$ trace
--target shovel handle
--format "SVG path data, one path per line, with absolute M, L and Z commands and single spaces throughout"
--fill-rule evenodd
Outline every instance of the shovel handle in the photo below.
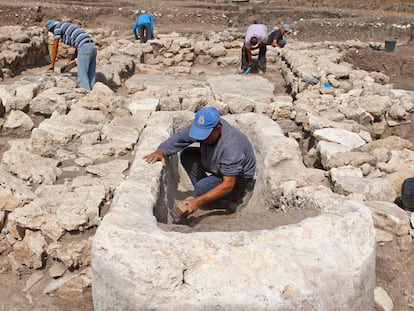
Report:
M 248 74 L 250 72 L 251 68 L 250 66 L 248 67 L 247 68 L 244 72 L 243 74 Z

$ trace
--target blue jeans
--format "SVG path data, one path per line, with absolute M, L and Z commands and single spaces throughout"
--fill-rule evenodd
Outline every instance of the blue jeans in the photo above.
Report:
M 88 90 L 92 90 L 93 86 L 95 85 L 96 79 L 96 62 L 97 52 L 96 47 L 94 43 L 90 42 L 91 43 L 86 43 L 81 46 L 78 50 L 77 64 L 78 66 L 78 82 L 80 87 Z
M 260 47 L 259 49 L 258 62 L 257 60 L 258 68 L 261 69 L 264 73 L 266 70 L 266 65 L 267 61 L 266 57 L 266 53 L 267 49 L 265 44 L 264 46 Z M 242 48 L 241 67 L 243 70 L 247 69 L 248 65 L 247 48 L 245 44 L 244 44 Z M 252 64 L 254 64 L 253 59 L 252 60 Z
M 202 166 L 201 162 L 201 158 L 200 149 L 197 147 L 188 147 L 181 151 L 180 158 L 181 163 L 186 171 L 193 185 L 196 196 L 199 196 L 209 191 L 221 183 L 223 180 L 222 176 L 213 175 L 208 174 L 209 172 Z M 246 192 L 246 185 L 253 180 L 237 176 L 236 183 L 232 191 L 225 195 L 219 200 L 225 200 L 236 201 L 244 196 Z

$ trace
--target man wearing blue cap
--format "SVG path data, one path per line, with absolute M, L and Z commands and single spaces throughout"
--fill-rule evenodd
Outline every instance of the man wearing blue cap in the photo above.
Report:
M 68 61 L 68 65 L 77 58 L 78 74 L 78 82 L 80 87 L 91 91 L 96 81 L 96 62 L 97 52 L 95 44 L 87 33 L 77 25 L 66 22 L 59 22 L 53 19 L 49 19 L 45 25 L 46 29 L 53 34 L 54 38 L 51 59 L 51 64 L 48 70 L 53 72 L 54 70 L 59 43 L 61 41 L 67 45 L 75 48 L 75 52 L 72 54 L 72 58 Z
M 268 37 L 267 45 L 273 45 L 271 46 L 276 47 L 283 48 L 286 44 L 286 39 L 285 41 L 284 36 L 285 34 L 290 32 L 290 26 L 287 24 L 283 24 L 282 27 L 278 28 L 276 28 L 273 32 L 272 31 Z
M 204 107 L 198 111 L 192 124 L 177 132 L 160 144 L 156 151 L 142 158 L 150 164 L 160 161 L 165 165 L 165 158 L 181 151 L 180 160 L 194 187 L 196 197 L 185 201 L 188 207 L 188 214 L 195 212 L 201 205 L 219 200 L 227 202 L 236 202 L 246 194 L 246 187 L 252 185 L 256 167 L 256 161 L 252 145 L 246 136 L 237 129 L 221 118 L 218 110 L 214 107 Z M 189 145 L 199 141 L 201 147 L 193 147 Z M 228 212 L 236 211 L 229 206 Z

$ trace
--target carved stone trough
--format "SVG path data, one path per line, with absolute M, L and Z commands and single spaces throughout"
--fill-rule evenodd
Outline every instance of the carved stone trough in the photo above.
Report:
M 111 208 L 98 228 L 94 240 L 92 254 L 93 282 L 93 300 L 95 310 L 349 310 L 372 310 L 374 303 L 375 271 L 375 232 L 370 211 L 363 203 L 335 194 L 323 184 L 324 172 L 304 167 L 297 141 L 284 136 L 278 124 L 261 114 L 249 113 L 224 116 L 228 121 L 245 132 L 254 145 L 258 164 L 255 189 L 247 209 L 251 213 L 260 213 L 273 208 L 284 210 L 309 208 L 318 210 L 318 216 L 307 218 L 298 223 L 276 227 L 266 230 L 225 232 L 221 231 L 184 233 L 162 230 L 158 223 L 168 222 L 168 208 L 172 204 L 177 186 L 177 160 L 173 158 L 164 169 L 160 163 L 150 165 L 142 160 L 143 156 L 155 150 L 159 143 L 169 137 L 172 133 L 190 122 L 195 115 L 191 112 L 156 112 L 151 115 L 136 147 L 136 155 L 128 177 L 117 190 Z

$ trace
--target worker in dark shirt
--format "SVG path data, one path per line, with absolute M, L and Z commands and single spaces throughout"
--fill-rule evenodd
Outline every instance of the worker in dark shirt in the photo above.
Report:
M 284 36 L 285 34 L 290 32 L 290 26 L 287 24 L 283 24 L 282 27 L 278 28 L 276 28 L 273 32 L 272 31 L 268 37 L 267 45 L 273 45 L 271 46 L 276 47 L 283 48 L 286 44 L 286 39 L 285 41 Z

